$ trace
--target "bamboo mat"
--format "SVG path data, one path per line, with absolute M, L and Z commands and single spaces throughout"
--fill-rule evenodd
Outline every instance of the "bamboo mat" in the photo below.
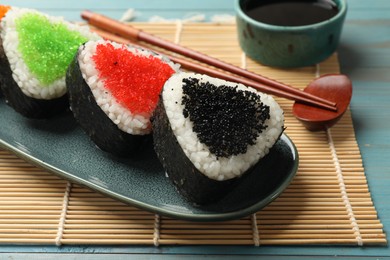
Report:
M 298 172 L 294 180 L 281 196 L 261 211 L 242 219 L 232 221 L 212 223 L 197 223 L 171 219 L 140 210 L 109 198 L 81 186 L 70 183 L 27 163 L 4 150 L 0 150 L 0 243 L 23 244 L 49 244 L 64 245 L 71 244 L 110 245 L 114 244 L 175 245 L 309 245 L 317 244 L 328 245 L 383 245 L 387 243 L 383 228 L 372 201 L 364 171 L 362 160 L 356 140 L 350 111 L 348 111 L 336 126 L 327 131 L 309 132 L 292 116 L 291 110 L 292 102 L 284 99 L 277 99 L 284 109 L 286 117 L 286 132 L 297 146 L 300 157 L 300 164 Z M 255 63 L 244 56 L 238 46 L 234 24 L 140 23 L 135 26 L 152 33 L 269 77 L 302 88 L 314 78 L 322 74 L 340 72 L 336 54 L 317 66 L 285 70 L 268 68 Z

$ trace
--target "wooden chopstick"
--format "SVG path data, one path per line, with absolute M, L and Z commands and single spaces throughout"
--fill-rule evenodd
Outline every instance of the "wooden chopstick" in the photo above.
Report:
M 221 71 L 200 65 L 190 61 L 164 53 L 162 54 L 172 61 L 179 64 L 184 68 L 192 71 L 223 79 L 230 81 L 241 83 L 247 86 L 250 86 L 260 91 L 270 94 L 289 99 L 296 100 L 310 104 L 313 101 L 308 98 L 294 94 L 295 93 L 286 92 L 276 88 L 271 88 L 265 85 L 246 78 L 241 78 L 234 75 L 228 74 Z M 100 29 L 94 28 L 90 29 L 95 32 L 104 38 L 108 40 L 114 41 L 119 43 L 128 44 L 145 49 L 147 49 L 146 47 L 135 43 L 130 40 L 126 39 L 122 37 Z M 321 107 L 331 110 L 335 111 L 335 107 L 325 104 L 321 104 Z M 153 52 L 157 52 L 154 49 Z
M 162 39 L 138 29 L 105 16 L 88 11 L 84 11 L 80 16 L 90 24 L 107 32 L 105 38 L 110 39 L 116 38 L 119 41 L 119 36 L 127 41 L 130 39 L 137 41 L 141 41 L 169 50 L 187 57 L 207 64 L 238 75 L 245 78 L 238 78 L 228 74 L 182 59 L 180 59 L 181 62 L 177 61 L 178 58 L 173 57 L 172 61 L 182 64 L 182 66 L 194 71 L 225 79 L 231 81 L 239 82 L 253 87 L 263 92 L 298 101 L 337 112 L 336 103 L 327 100 L 292 87 L 246 70 L 201 53 Z M 108 34 L 108 33 L 120 35 L 115 37 Z

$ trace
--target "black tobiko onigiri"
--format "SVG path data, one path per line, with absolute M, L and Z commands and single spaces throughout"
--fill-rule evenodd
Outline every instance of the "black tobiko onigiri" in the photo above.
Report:
M 212 203 L 222 198 L 241 180 L 243 175 L 248 174 L 259 161 L 266 155 L 279 138 L 283 131 L 284 121 L 283 111 L 271 96 L 257 91 L 244 85 L 193 73 L 177 73 L 170 78 L 164 86 L 160 100 L 152 118 L 154 146 L 158 157 L 169 177 L 182 195 L 195 204 L 199 205 Z

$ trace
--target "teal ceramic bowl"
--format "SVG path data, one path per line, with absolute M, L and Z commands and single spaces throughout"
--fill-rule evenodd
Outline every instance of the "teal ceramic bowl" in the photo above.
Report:
M 264 65 L 275 67 L 287 68 L 308 66 L 316 64 L 324 60 L 334 53 L 338 45 L 343 25 L 347 11 L 347 5 L 346 0 L 331 0 L 338 6 L 338 13 L 330 19 L 320 22 L 308 25 L 298 26 L 284 26 L 272 25 L 260 22 L 251 18 L 243 11 L 243 7 L 253 0 L 236 0 L 235 4 L 238 40 L 243 51 L 252 59 Z

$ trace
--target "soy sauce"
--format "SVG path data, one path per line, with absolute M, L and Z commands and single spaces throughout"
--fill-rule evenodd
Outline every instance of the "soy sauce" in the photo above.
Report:
M 330 19 L 338 13 L 337 5 L 331 0 L 254 0 L 243 2 L 242 7 L 243 11 L 251 18 L 260 22 L 273 25 L 286 26 L 300 26 L 318 23 Z

